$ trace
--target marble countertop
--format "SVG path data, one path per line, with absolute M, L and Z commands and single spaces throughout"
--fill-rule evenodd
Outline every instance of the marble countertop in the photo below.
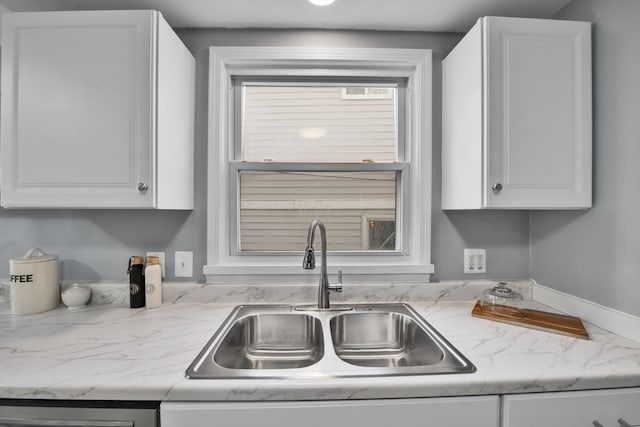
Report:
M 23 316 L 12 315 L 8 303 L 0 303 L 0 398 L 28 398 L 53 399 L 199 401 L 299 400 L 392 398 L 495 394 L 640 386 L 640 343 L 620 337 L 590 324 L 586 324 L 591 339 L 583 340 L 475 318 L 470 315 L 475 299 L 452 296 L 450 288 L 442 287 L 430 298 L 416 298 L 410 304 L 477 367 L 477 372 L 470 374 L 360 378 L 193 380 L 184 378 L 185 370 L 235 305 L 250 302 L 264 302 L 264 293 L 257 297 L 246 290 L 208 298 L 193 296 L 205 288 L 197 286 L 188 291 L 168 293 L 169 302 L 156 309 L 131 309 L 124 303 L 94 304 L 73 311 L 62 307 L 45 313 Z M 360 298 L 365 302 L 381 300 L 379 291 Z M 399 299 L 396 293 L 392 300 L 412 299 L 410 294 Z M 236 302 L 230 302 L 230 294 L 236 294 Z

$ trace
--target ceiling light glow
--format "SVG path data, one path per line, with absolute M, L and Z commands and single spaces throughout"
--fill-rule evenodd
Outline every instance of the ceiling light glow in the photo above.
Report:
M 319 6 L 326 6 L 331 4 L 336 0 L 308 0 L 313 4 Z

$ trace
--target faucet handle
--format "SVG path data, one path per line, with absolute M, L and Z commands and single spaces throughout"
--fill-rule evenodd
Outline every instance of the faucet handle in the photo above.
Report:
M 337 292 L 342 292 L 342 269 L 338 270 L 338 282 L 335 284 L 329 284 L 328 288 L 330 291 Z

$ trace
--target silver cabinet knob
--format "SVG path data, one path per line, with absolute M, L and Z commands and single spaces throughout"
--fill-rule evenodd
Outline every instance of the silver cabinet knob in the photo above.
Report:
M 496 183 L 491 187 L 494 192 L 499 192 L 503 189 L 503 185 L 500 183 Z
M 137 187 L 138 191 L 143 192 L 148 190 L 148 186 L 145 183 L 141 182 L 139 182 Z

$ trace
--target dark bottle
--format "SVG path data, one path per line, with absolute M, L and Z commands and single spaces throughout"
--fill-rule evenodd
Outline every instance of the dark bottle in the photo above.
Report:
M 145 306 L 145 288 L 144 265 L 143 257 L 139 256 L 131 256 L 129 262 L 128 272 L 129 278 L 130 302 L 130 308 L 139 308 Z

